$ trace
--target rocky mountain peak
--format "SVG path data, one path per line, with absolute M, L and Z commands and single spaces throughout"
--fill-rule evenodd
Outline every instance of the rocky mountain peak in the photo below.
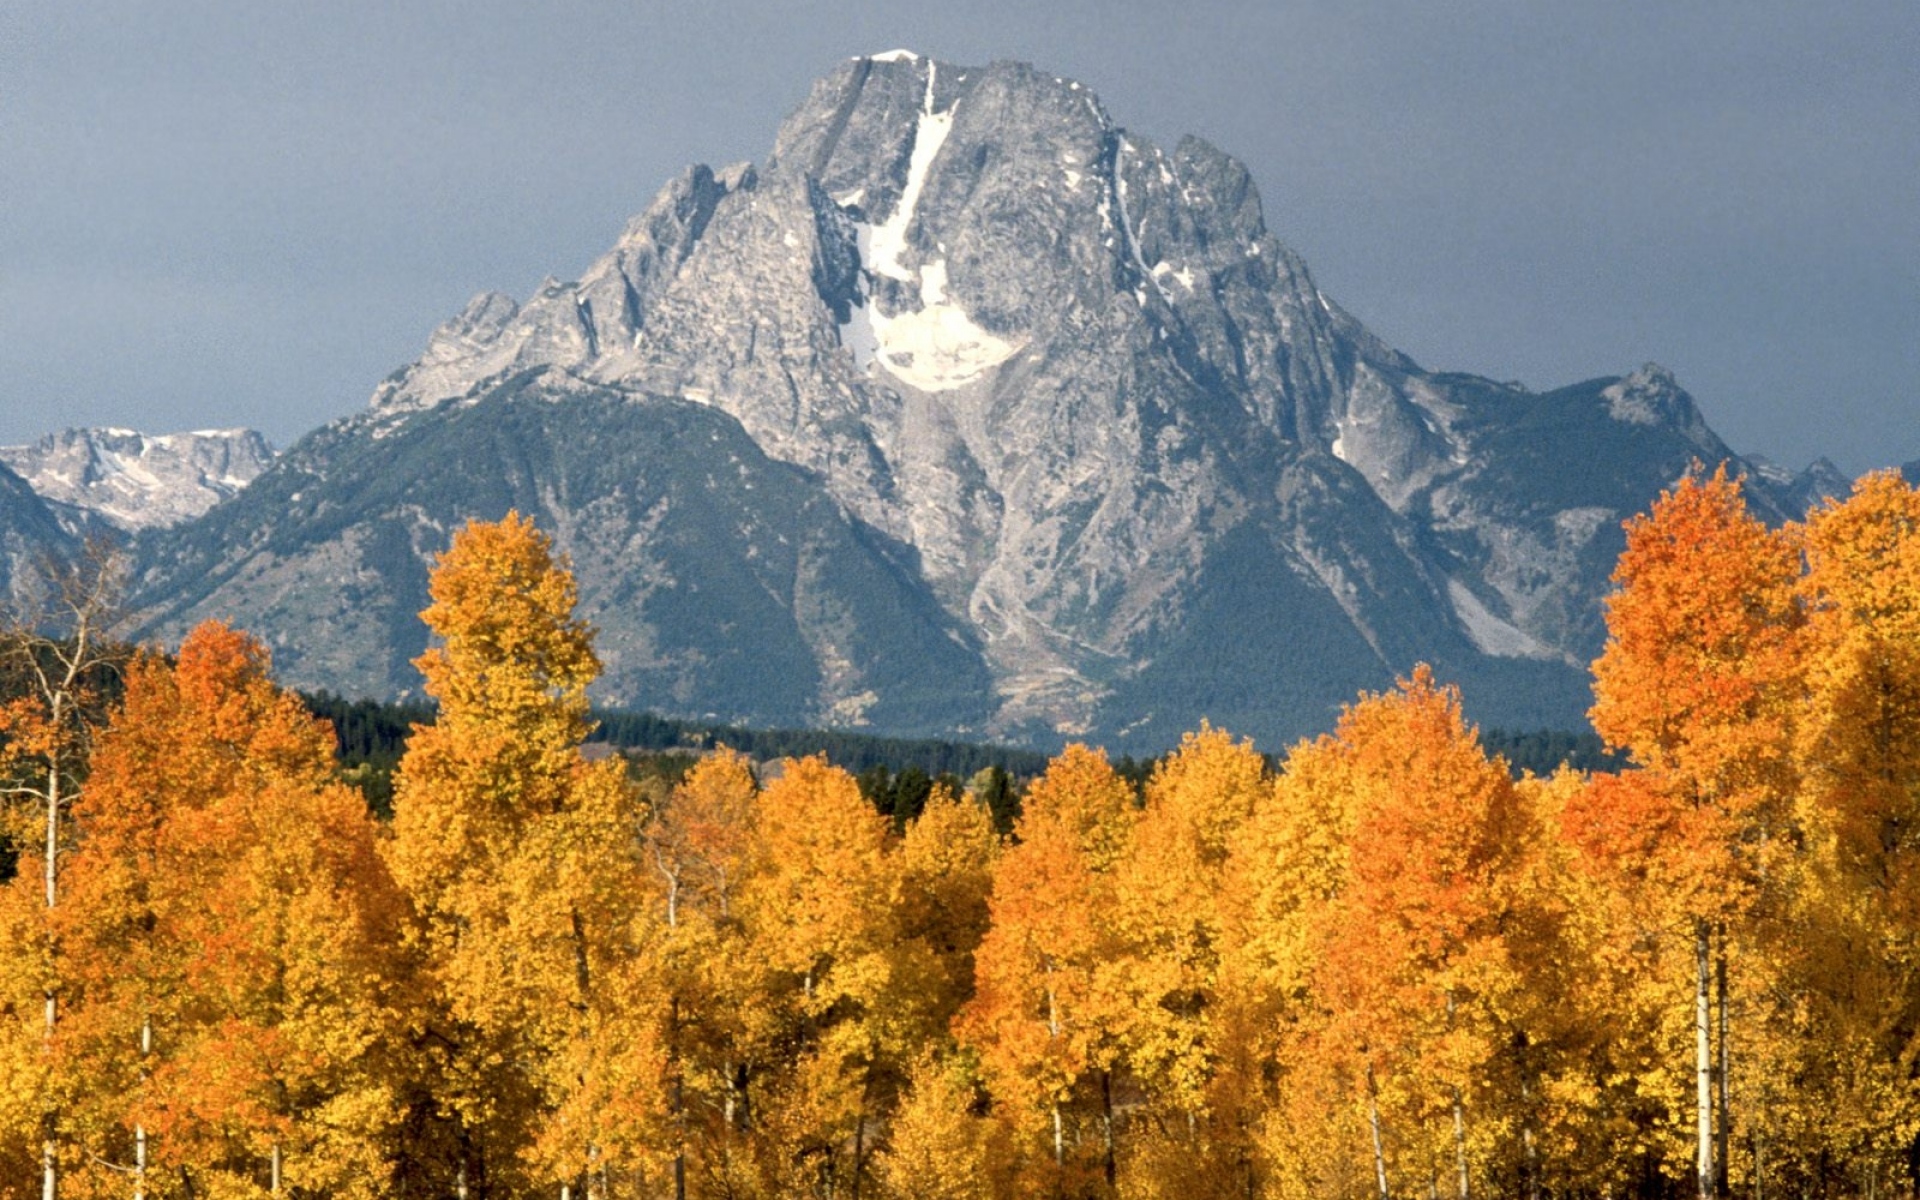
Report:
M 1206 715 L 1264 730 L 1322 728 L 1339 703 L 1426 658 L 1461 680 L 1484 679 L 1531 722 L 1577 720 L 1621 523 L 1688 467 L 1730 455 L 1670 373 L 1656 366 L 1543 394 L 1473 376 L 1429 372 L 1382 342 L 1319 290 L 1305 264 L 1268 229 L 1258 189 L 1243 164 L 1198 137 L 1164 148 L 1118 124 L 1086 86 L 1015 61 L 968 67 L 898 50 L 838 64 L 782 124 L 763 163 L 691 168 L 670 182 L 576 281 L 549 280 L 522 302 L 483 294 L 433 334 L 422 356 L 379 386 L 370 413 L 317 435 L 282 468 L 279 491 L 331 539 L 307 561 L 235 559 L 231 583 L 170 582 L 181 619 L 225 594 L 291 595 L 277 579 L 419 573 L 454 514 L 437 492 L 383 509 L 333 494 L 360 462 L 439 479 L 424 447 L 462 454 L 461 492 L 536 501 L 559 531 L 617 528 L 621 553 L 574 541 L 575 560 L 602 572 L 582 595 L 630 598 L 592 614 L 622 638 L 628 663 L 655 662 L 670 628 L 687 656 L 674 696 L 734 694 L 694 669 L 728 654 L 684 614 L 673 588 L 702 576 L 655 539 L 669 526 L 787 601 L 816 708 L 767 718 L 866 721 L 877 713 L 935 710 L 876 648 L 888 622 L 800 567 L 804 580 L 766 575 L 776 564 L 824 561 L 781 538 L 828 545 L 914 622 L 886 645 L 958 648 L 949 675 L 985 681 L 983 729 L 1009 736 L 1121 735 L 1150 741 Z M 666 469 L 637 440 L 667 429 L 706 440 L 671 465 L 674 488 L 608 472 Z M 799 526 L 725 484 L 773 495 L 816 489 L 824 507 Z M 1775 517 L 1798 484 L 1760 481 Z M 413 600 L 392 596 L 385 610 L 410 631 Z M 710 528 L 688 505 L 693 495 L 727 520 Z M 320 516 L 349 509 L 367 512 L 365 529 Z M 535 443 L 564 431 L 592 451 Z M 361 619 L 341 608 L 324 616 L 329 629 Z M 638 689 L 650 666 L 608 683 Z M 379 679 L 406 666 L 395 648 Z
M 1706 424 L 1693 399 L 1679 384 L 1672 372 L 1657 363 L 1647 363 L 1638 370 L 1620 379 L 1602 392 L 1609 414 L 1614 420 L 1634 425 L 1665 426 L 1681 431 L 1701 449 L 1703 455 L 1716 460 L 1726 458 L 1731 452 Z
M 198 517 L 251 482 L 271 465 L 275 452 L 262 435 L 249 429 L 210 430 L 152 436 L 126 429 L 65 429 L 29 445 L 0 447 L 0 458 L 57 511 L 71 510 L 77 520 L 96 518 L 123 532 L 174 525 Z

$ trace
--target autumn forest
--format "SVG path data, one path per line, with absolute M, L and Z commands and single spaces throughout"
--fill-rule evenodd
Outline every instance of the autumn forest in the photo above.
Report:
M 51 571 L 38 609 L 10 621 L 0 731 L 9 876 L 0 887 L 0 1197 L 222 1200 L 227 1197 L 956 1200 L 1033 1198 L 1912 1197 L 1920 1170 L 1920 494 L 1887 472 L 1777 531 L 1749 516 L 1737 480 L 1696 470 L 1630 524 L 1594 677 L 1593 727 L 1630 764 L 1615 772 L 1514 776 L 1463 717 L 1460 695 L 1425 669 L 1348 707 L 1334 730 L 1269 762 L 1250 744 L 1203 723 L 1136 788 L 1099 750 L 1072 744 L 1021 785 L 1009 835 L 980 788 L 939 785 L 911 819 L 875 810 L 851 773 L 816 755 L 765 769 L 717 749 L 674 780 L 581 752 L 597 662 L 565 563 L 527 519 L 468 525 L 439 558 L 424 619 L 436 638 L 417 663 L 438 711 L 409 738 L 385 817 L 341 774 L 332 728 L 274 682 L 266 648 L 240 631 L 208 623 L 170 654 L 114 644 L 104 562 Z

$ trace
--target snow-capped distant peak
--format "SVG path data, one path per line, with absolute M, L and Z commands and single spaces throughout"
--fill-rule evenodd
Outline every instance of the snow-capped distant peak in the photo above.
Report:
M 99 429 L 69 429 L 24 446 L 0 447 L 0 460 L 23 478 L 43 499 L 88 512 L 114 526 L 129 531 L 173 525 L 197 517 L 244 487 L 271 465 L 275 453 L 262 435 L 249 429 L 206 430 L 151 436 L 123 428 Z
M 922 56 L 914 51 L 902 48 L 890 50 L 868 56 L 871 61 L 887 63 L 904 62 L 919 62 Z

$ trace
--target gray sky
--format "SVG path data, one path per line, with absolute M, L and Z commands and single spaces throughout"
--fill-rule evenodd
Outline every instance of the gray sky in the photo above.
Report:
M 526 296 L 546 274 L 573 278 L 683 165 L 764 158 L 779 121 L 840 58 L 904 45 L 956 63 L 1023 58 L 1091 85 L 1117 121 L 1163 143 L 1197 132 L 1249 163 L 1276 235 L 1302 252 L 1322 288 L 1421 364 L 1551 387 L 1658 361 L 1672 368 L 1733 446 L 1798 466 L 1823 453 L 1850 470 L 1920 457 L 1920 10 L 1914 0 L 1728 0 L 1083 2 L 894 3 L 418 0 L 10 0 L 0 7 L 0 442 L 22 441 L 67 424 L 119 424 L 155 431 L 248 423 L 281 443 L 362 405 L 378 379 L 419 352 L 429 331 L 480 289 Z

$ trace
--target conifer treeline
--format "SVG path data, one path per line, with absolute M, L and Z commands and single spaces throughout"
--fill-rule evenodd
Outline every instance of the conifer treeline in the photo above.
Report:
M 1596 679 L 1595 727 L 1633 759 L 1621 772 L 1512 778 L 1424 667 L 1271 766 L 1250 745 L 1203 726 L 1135 789 L 1099 751 L 1070 746 L 1030 785 L 1010 838 L 996 833 L 987 798 L 940 784 L 892 821 L 824 757 L 795 760 L 762 787 L 735 753 L 703 756 L 677 785 L 636 785 L 616 762 L 581 758 L 594 656 L 564 567 L 528 521 L 470 525 L 439 562 L 426 617 L 440 642 L 419 661 L 439 716 L 410 737 L 386 825 L 338 778 L 332 730 L 272 683 L 261 646 L 217 624 L 196 630 L 174 660 L 137 658 L 104 725 L 42 688 L 0 711 L 20 870 L 0 894 L 0 1196 L 672 1197 L 1188 1197 L 1912 1195 L 1920 1147 L 1920 498 L 1892 475 L 1872 476 L 1800 527 L 1770 532 L 1747 514 L 1734 481 L 1687 478 L 1630 527 Z M 60 853 L 44 861 L 48 813 Z

